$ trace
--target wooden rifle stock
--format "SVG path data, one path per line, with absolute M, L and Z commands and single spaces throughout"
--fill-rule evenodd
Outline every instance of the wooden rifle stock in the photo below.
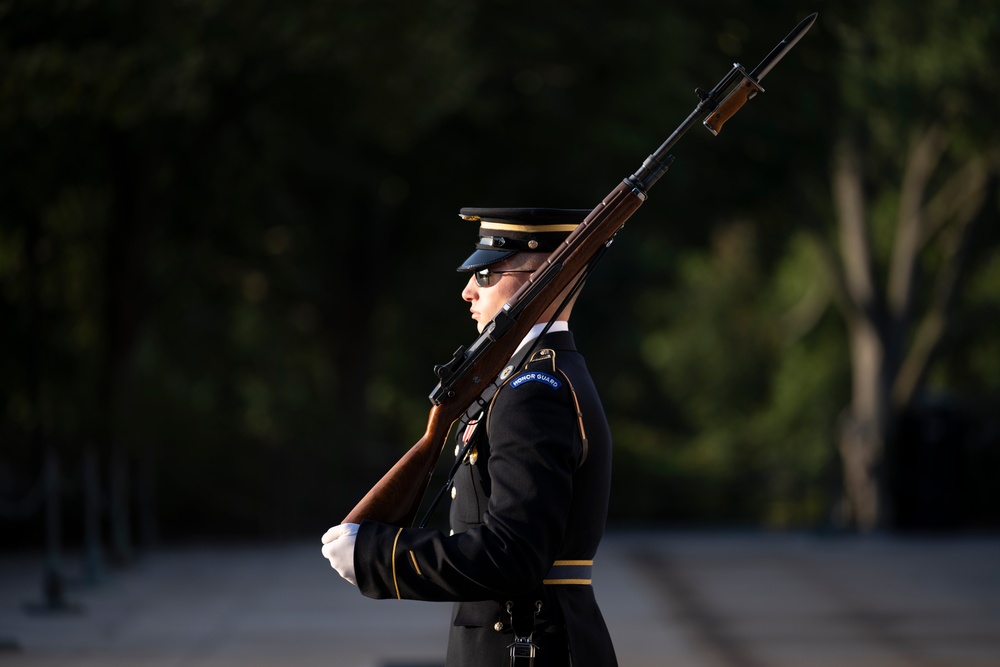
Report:
M 452 427 L 487 388 L 498 383 L 497 377 L 510 361 L 518 346 L 533 325 L 540 320 L 550 306 L 611 242 L 618 231 L 645 199 L 649 189 L 666 171 L 674 159 L 668 152 L 686 131 L 709 114 L 704 124 L 715 136 L 726 121 L 759 92 L 764 92 L 758 83 L 790 50 L 817 20 L 815 12 L 801 21 L 749 75 L 738 63 L 711 91 L 697 90 L 700 101 L 692 112 L 658 149 L 645 160 L 639 169 L 608 194 L 529 279 L 485 328 L 480 337 L 468 348 L 460 347 L 450 362 L 435 368 L 441 381 L 430 396 L 433 404 L 424 436 L 389 470 L 344 519 L 344 523 L 358 523 L 367 519 L 403 526 L 411 524 Z
M 359 523 L 365 519 L 372 519 L 395 525 L 411 525 L 454 419 L 448 421 L 441 414 L 446 411 L 441 405 L 434 405 L 430 411 L 426 430 L 423 436 L 382 478 L 344 519 L 342 523 Z

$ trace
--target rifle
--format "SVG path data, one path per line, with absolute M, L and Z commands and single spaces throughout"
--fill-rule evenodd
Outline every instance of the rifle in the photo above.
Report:
M 798 24 L 750 74 L 737 62 L 712 90 L 695 89 L 700 101 L 693 111 L 655 151 L 645 159 L 639 169 L 611 191 L 531 276 L 468 347 L 460 346 L 449 361 L 434 368 L 439 381 L 429 396 L 432 405 L 424 434 L 363 498 L 345 518 L 343 523 L 358 523 L 366 519 L 397 525 L 411 525 L 452 427 L 491 384 L 497 386 L 501 381 L 498 377 L 529 330 L 570 283 L 588 270 L 610 245 L 626 221 L 646 199 L 649 190 L 667 170 L 675 159 L 669 152 L 678 140 L 700 119 L 713 136 L 748 101 L 764 90 L 759 82 L 791 49 L 815 22 L 818 13 L 813 13 Z

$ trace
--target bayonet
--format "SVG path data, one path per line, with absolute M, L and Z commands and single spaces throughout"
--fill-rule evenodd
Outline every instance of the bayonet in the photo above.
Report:
M 813 25 L 819 14 L 813 13 L 802 20 L 758 65 L 749 75 L 758 82 L 764 78 L 770 71 L 797 43 Z
M 797 43 L 813 25 L 819 14 L 813 13 L 804 19 L 782 40 L 772 50 L 751 72 L 747 73 L 739 63 L 734 63 L 734 67 L 728 76 L 729 81 L 723 78 L 723 92 L 737 77 L 742 79 L 702 123 L 714 135 L 718 134 L 725 122 L 730 118 L 748 101 L 764 90 L 760 82 L 773 68 Z M 719 88 L 719 85 L 710 93 L 699 92 L 705 100 L 706 95 L 710 100 Z

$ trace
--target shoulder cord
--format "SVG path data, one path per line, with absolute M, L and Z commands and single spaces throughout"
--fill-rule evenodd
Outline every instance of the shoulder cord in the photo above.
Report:
M 586 460 L 589 452 L 589 446 L 584 425 L 582 412 L 575 389 L 568 375 L 556 366 L 556 351 L 549 348 L 535 351 L 524 365 L 525 370 L 529 364 L 550 359 L 552 372 L 560 374 L 566 382 L 572 398 L 582 442 L 582 449 L 580 461 L 578 462 L 577 469 L 581 467 Z M 490 401 L 490 409 L 495 400 L 499 390 Z M 487 429 L 489 422 L 489 417 L 493 412 L 487 411 Z

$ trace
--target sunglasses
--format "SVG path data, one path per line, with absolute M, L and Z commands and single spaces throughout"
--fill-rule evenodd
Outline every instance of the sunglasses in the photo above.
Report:
M 474 272 L 476 282 L 479 287 L 489 287 L 497 283 L 500 276 L 507 274 L 520 273 L 534 273 L 534 270 L 521 270 L 499 271 L 492 271 L 488 268 L 484 268 Z M 495 275 L 497 278 L 493 279 Z

